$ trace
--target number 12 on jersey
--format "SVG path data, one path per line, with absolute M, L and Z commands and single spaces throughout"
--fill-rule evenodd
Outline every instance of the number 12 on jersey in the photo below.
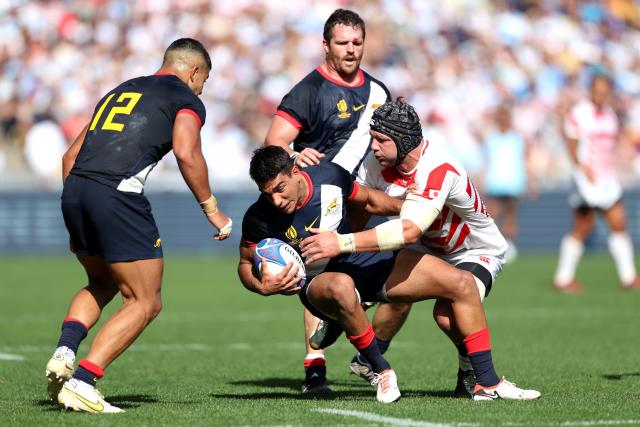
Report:
M 107 116 L 101 128 L 103 130 L 111 130 L 121 132 L 124 128 L 124 124 L 112 121 L 117 114 L 123 114 L 130 115 L 133 109 L 143 95 L 141 93 L 133 92 L 125 92 L 120 94 L 116 102 L 120 103 L 129 100 L 125 105 L 111 107 Z M 102 103 L 93 119 L 89 128 L 90 132 L 94 130 L 104 111 L 109 103 L 116 94 L 115 93 L 108 96 L 106 100 Z

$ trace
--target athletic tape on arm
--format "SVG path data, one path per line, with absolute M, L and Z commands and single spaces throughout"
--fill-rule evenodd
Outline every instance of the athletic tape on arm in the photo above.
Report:
M 399 218 L 411 221 L 419 228 L 422 233 L 427 230 L 438 216 L 441 211 L 429 203 L 423 197 L 412 194 L 408 194 L 402 206 Z
M 403 230 L 402 219 L 393 219 L 377 226 L 375 228 L 378 246 L 381 251 L 395 250 L 403 247 L 405 243 Z

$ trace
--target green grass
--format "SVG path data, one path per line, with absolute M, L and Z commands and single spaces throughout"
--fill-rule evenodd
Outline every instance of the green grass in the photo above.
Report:
M 550 256 L 524 256 L 503 272 L 485 305 L 491 329 L 494 359 L 498 373 L 524 386 L 540 389 L 544 397 L 534 402 L 474 402 L 446 397 L 454 385 L 458 359 L 452 346 L 437 329 L 431 317 L 432 302 L 417 303 L 404 329 L 396 338 L 387 354 L 398 375 L 403 397 L 398 404 L 384 406 L 376 402 L 373 388 L 346 372 L 353 350 L 343 338 L 328 353 L 328 374 L 335 393 L 331 400 L 308 400 L 298 393 L 303 374 L 302 311 L 297 297 L 261 297 L 245 290 L 236 278 L 234 258 L 167 257 L 164 284 L 164 310 L 137 342 L 109 368 L 100 386 L 109 401 L 128 410 L 125 414 L 106 416 L 66 413 L 46 400 L 44 366 L 57 341 L 60 324 L 72 294 L 85 281 L 82 270 L 72 257 L 4 257 L 0 262 L 0 353 L 22 356 L 24 360 L 0 360 L 0 425 L 246 425 L 383 425 L 383 420 L 317 412 L 322 409 L 357 411 L 393 418 L 394 425 L 428 425 L 432 423 L 495 425 L 597 425 L 594 421 L 607 421 L 611 425 L 640 423 L 640 294 L 619 291 L 612 261 L 605 254 L 594 254 L 584 258 L 578 276 L 586 286 L 586 292 L 580 296 L 556 295 L 549 286 L 556 259 Z M 82 345 L 79 356 L 84 356 L 91 336 Z

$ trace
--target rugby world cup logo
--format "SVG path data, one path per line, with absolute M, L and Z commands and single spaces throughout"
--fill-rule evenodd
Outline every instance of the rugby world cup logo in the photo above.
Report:
M 338 118 L 348 118 L 352 115 L 348 112 L 348 106 L 345 100 L 341 99 L 337 104 L 338 112 L 339 110 Z
M 285 233 L 285 236 L 288 240 L 290 245 L 295 245 L 299 244 L 302 239 L 298 238 L 298 236 L 297 231 L 293 225 L 291 225 L 287 230 Z

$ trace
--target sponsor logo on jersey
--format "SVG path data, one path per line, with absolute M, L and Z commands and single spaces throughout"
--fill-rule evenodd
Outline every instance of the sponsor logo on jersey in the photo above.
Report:
M 305 231 L 309 232 L 310 229 L 314 227 L 315 224 L 319 218 L 320 217 L 316 217 L 309 225 L 304 227 Z
M 338 118 L 342 118 L 342 119 L 351 117 L 351 113 L 348 112 L 348 106 L 345 100 L 341 99 L 337 104 L 338 112 L 339 110 Z
M 325 214 L 325 216 L 336 214 L 338 210 L 338 202 L 337 198 L 334 198 L 332 202 L 330 202 L 326 209 Z
M 160 248 L 161 246 L 161 238 L 157 238 L 157 239 L 154 245 L 154 248 Z
M 362 104 L 358 106 L 353 106 L 353 110 L 354 112 L 358 111 L 366 106 L 366 104 Z

